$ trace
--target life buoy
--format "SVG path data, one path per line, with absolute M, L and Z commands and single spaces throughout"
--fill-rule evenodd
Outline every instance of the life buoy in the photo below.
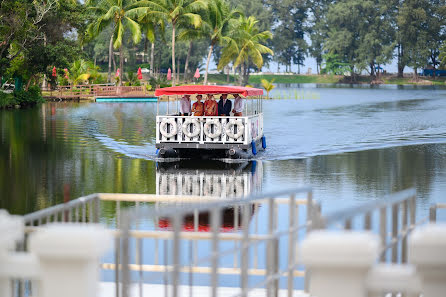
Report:
M 191 119 L 189 118 L 185 120 L 182 126 L 183 135 L 184 133 L 187 137 L 191 138 L 195 137 L 199 135 L 201 131 L 201 128 L 199 123 L 197 119 Z M 189 125 L 193 124 L 192 132 L 190 132 Z
M 206 136 L 213 139 L 221 135 L 222 131 L 222 127 L 218 119 L 208 119 L 204 125 L 204 132 Z M 214 131 L 212 134 L 211 129 L 211 125 L 214 125 Z
M 244 133 L 244 126 L 241 120 L 237 120 L 231 119 L 227 125 L 225 130 L 227 135 L 231 138 L 236 139 L 240 138 Z M 237 126 L 237 133 L 234 133 L 233 130 L 235 130 L 235 126 Z M 232 128 L 234 125 L 234 129 Z
M 178 131 L 177 126 L 177 124 L 174 118 L 166 118 L 168 119 L 163 119 L 160 125 L 160 132 L 164 137 L 168 138 L 172 137 L 176 135 Z M 166 125 L 169 124 L 170 124 L 170 132 L 167 132 L 167 128 Z

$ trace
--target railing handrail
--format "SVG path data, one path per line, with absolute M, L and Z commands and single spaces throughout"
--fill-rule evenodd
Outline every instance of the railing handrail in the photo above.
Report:
M 133 209 L 123 212 L 123 223 L 126 219 L 128 223 L 141 218 L 141 216 L 150 216 L 157 217 L 161 216 L 165 217 L 169 217 L 189 214 L 195 211 L 209 211 L 214 209 L 227 207 L 230 206 L 237 206 L 254 202 L 259 200 L 276 199 L 281 199 L 284 195 L 289 195 L 312 192 L 312 187 L 300 187 L 300 188 L 255 194 L 245 197 L 230 199 L 226 199 L 223 201 L 216 202 L 196 203 L 187 206 L 183 206 L 179 209 L 179 207 L 171 206 L 161 209 Z M 310 198 L 310 203 L 312 203 L 312 199 Z
M 409 198 L 416 196 L 416 191 L 413 187 L 396 193 L 389 194 L 383 197 L 377 201 L 376 200 L 366 203 L 362 205 L 356 206 L 338 211 L 320 218 L 319 223 L 324 226 L 335 222 L 349 220 L 356 216 L 358 216 L 373 212 L 373 211 L 388 207 L 403 202 Z

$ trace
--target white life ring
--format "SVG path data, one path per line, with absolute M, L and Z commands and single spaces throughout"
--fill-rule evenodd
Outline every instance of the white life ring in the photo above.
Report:
M 237 139 L 244 135 L 244 127 L 243 123 L 239 120 L 237 120 L 231 119 L 227 125 L 226 126 L 226 133 L 229 137 L 233 139 Z M 233 126 L 237 126 L 237 133 L 233 133 L 232 128 Z
M 187 137 L 191 138 L 195 137 L 199 135 L 201 131 L 201 128 L 199 123 L 197 119 L 193 119 L 189 118 L 185 120 L 182 126 L 183 135 L 184 133 Z M 193 127 L 192 132 L 190 132 L 189 125 L 191 125 L 192 123 Z
M 160 125 L 160 132 L 164 137 L 168 138 L 172 137 L 176 135 L 178 131 L 177 126 L 177 124 L 174 118 L 166 118 L 168 119 L 163 119 Z M 167 132 L 167 128 L 166 125 L 169 124 L 170 124 L 170 132 Z
M 208 119 L 204 125 L 204 132 L 206 136 L 213 139 L 221 135 L 222 131 L 222 127 L 218 119 Z M 213 134 L 212 132 L 211 134 L 211 125 L 215 125 Z

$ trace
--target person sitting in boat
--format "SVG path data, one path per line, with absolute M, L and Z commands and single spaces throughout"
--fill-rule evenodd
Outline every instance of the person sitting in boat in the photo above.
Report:
M 212 94 L 208 94 L 207 97 L 206 101 L 204 103 L 204 115 L 207 116 L 217 116 L 218 114 L 218 105 L 214 98 Z
M 232 107 L 232 103 L 231 101 L 227 99 L 227 94 L 222 94 L 218 103 L 218 114 L 221 116 L 230 116 L 231 109 Z
M 197 101 L 192 106 L 192 111 L 194 116 L 203 116 L 204 112 L 204 105 L 202 101 L 201 103 L 202 95 L 197 95 L 196 97 Z
M 238 93 L 235 98 L 234 104 L 234 108 L 232 111 L 234 114 L 234 116 L 243 116 L 244 104 L 244 100 Z
M 182 116 L 189 116 L 191 113 L 191 104 L 190 95 L 185 94 L 181 99 L 180 104 L 180 111 Z

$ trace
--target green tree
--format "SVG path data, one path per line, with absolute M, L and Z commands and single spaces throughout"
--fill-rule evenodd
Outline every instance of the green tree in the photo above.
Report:
M 230 22 L 231 27 L 229 36 L 223 37 L 224 45 L 222 52 L 221 58 L 218 65 L 218 69 L 221 69 L 233 61 L 234 67 L 241 66 L 240 84 L 245 85 L 247 84 L 249 77 L 249 63 L 252 62 L 257 68 L 261 69 L 264 63 L 263 54 L 268 54 L 273 55 L 273 51 L 268 47 L 262 44 L 272 37 L 272 33 L 268 31 L 259 32 L 257 25 L 258 21 L 253 16 L 247 17 L 241 16 L 237 19 Z
M 109 82 L 111 78 L 111 58 L 113 54 L 112 46 L 120 51 L 120 84 L 122 81 L 124 71 L 123 67 L 124 63 L 123 52 L 122 47 L 124 34 L 128 29 L 131 33 L 132 40 L 135 44 L 139 43 L 141 39 L 141 26 L 133 19 L 135 19 L 141 16 L 141 12 L 135 6 L 135 1 L 131 0 L 104 0 L 97 3 L 93 0 L 86 3 L 94 13 L 96 17 L 94 21 L 88 26 L 87 31 L 89 37 L 94 38 L 103 30 L 108 26 L 113 26 L 113 34 L 110 40 L 109 53 Z
M 428 41 L 430 37 L 428 30 L 428 15 L 427 10 L 429 6 L 429 1 L 425 0 L 405 0 L 401 7 L 397 18 L 398 28 L 398 32 L 407 60 L 407 65 L 412 67 L 414 70 L 414 80 L 418 80 L 417 69 L 418 69 L 426 65 L 429 55 L 429 50 Z
M 235 9 L 230 9 L 229 4 L 224 0 L 211 0 L 209 3 L 206 17 L 205 18 L 205 22 L 206 26 L 203 26 L 203 30 L 208 37 L 209 37 L 211 42 L 206 62 L 206 65 L 204 77 L 204 84 L 207 84 L 208 73 L 209 65 L 213 50 L 215 45 L 220 42 L 224 36 L 227 36 L 229 26 L 228 25 L 231 20 L 235 19 L 237 15 L 241 15 L 242 14 L 239 10 Z
M 145 15 L 159 19 L 165 19 L 172 27 L 172 45 L 171 43 L 172 51 L 172 73 L 176 74 L 175 59 L 175 43 L 177 27 L 191 25 L 197 28 L 201 27 L 202 19 L 201 15 L 207 7 L 207 2 L 203 0 L 143 0 L 138 2 L 139 9 L 142 9 L 144 15 Z M 172 75 L 172 86 L 176 86 L 176 75 Z
M 265 79 L 261 79 L 261 83 L 263 88 L 266 90 L 267 94 L 267 98 L 269 98 L 269 94 L 271 90 L 273 90 L 276 86 L 272 83 L 274 83 L 275 79 L 273 79 L 270 81 L 269 81 Z

